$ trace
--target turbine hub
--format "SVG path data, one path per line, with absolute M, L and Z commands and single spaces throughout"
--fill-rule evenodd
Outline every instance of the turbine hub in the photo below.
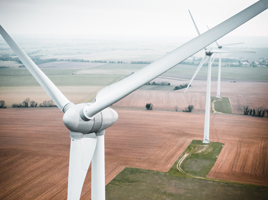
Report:
M 88 106 L 91 104 L 87 104 L 83 103 L 85 104 L 80 104 L 74 105 L 68 108 L 63 117 L 63 122 L 64 124 L 70 131 L 75 132 L 79 132 L 84 134 L 97 133 L 103 130 L 104 130 L 112 125 L 117 121 L 118 117 L 118 115 L 116 111 L 109 107 L 96 114 L 91 120 L 86 121 L 82 119 L 80 115 L 80 111 L 86 106 Z

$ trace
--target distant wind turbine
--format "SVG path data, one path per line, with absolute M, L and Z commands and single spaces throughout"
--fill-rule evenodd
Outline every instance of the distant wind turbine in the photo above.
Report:
M 217 90 L 217 94 L 216 96 L 217 98 L 221 98 L 220 92 L 221 84 L 221 54 L 222 52 L 217 53 L 219 54 L 218 72 Z M 239 43 L 230 43 L 232 44 L 219 45 L 219 44 L 216 40 L 215 42 L 216 44 L 219 50 L 220 50 L 224 47 L 229 46 L 241 44 L 243 44 L 243 42 Z M 247 53 L 255 53 L 252 51 L 241 51 L 239 52 Z M 236 52 L 237 52 L 239 51 L 229 51 L 229 53 Z M 206 27 L 209 29 L 211 29 L 208 26 Z
M 220 92 L 221 84 L 221 53 L 240 53 L 238 52 L 247 53 L 256 53 L 252 51 L 244 51 L 238 50 L 240 51 L 234 50 L 230 50 L 222 51 L 222 48 L 228 46 L 236 45 L 241 44 L 243 44 L 243 42 L 239 43 L 232 43 L 223 45 L 219 45 L 219 44 L 216 39 L 215 42 L 217 46 L 220 51 L 216 52 L 218 51 L 213 50 L 214 52 L 212 53 L 216 53 L 219 54 L 218 72 L 218 74 L 217 89 L 217 93 L 216 97 L 219 98 L 221 98 Z M 200 34 L 199 30 L 191 13 L 190 10 L 188 10 L 191 17 L 193 23 L 198 34 L 199 36 Z M 210 29 L 207 25 L 208 30 Z M 212 65 L 214 61 L 215 60 L 213 60 Z M 201 68 L 200 66 L 199 70 Z M 206 47 L 205 50 L 206 52 Z
M 195 72 L 188 85 L 184 92 L 185 94 L 186 92 L 201 68 L 208 60 L 207 84 L 206 97 L 205 117 L 204 126 L 204 134 L 203 143 L 209 143 L 209 130 L 211 106 L 211 68 L 213 61 L 214 63 L 215 55 L 212 59 L 212 55 L 215 53 L 220 55 L 219 63 L 218 78 L 218 91 L 217 89 L 218 94 L 217 97 L 220 98 L 220 89 L 221 71 L 221 53 L 245 52 L 252 53 L 254 52 L 250 51 L 238 51 L 226 50 L 222 50 L 222 46 L 218 45 L 217 41 L 215 40 L 218 46 L 218 49 L 208 49 L 204 48 L 205 52 L 205 54 Z M 188 10 L 198 35 L 200 35 L 200 34 L 199 30 L 191 13 L 190 10 Z M 229 45 L 233 45 L 235 44 L 231 44 Z

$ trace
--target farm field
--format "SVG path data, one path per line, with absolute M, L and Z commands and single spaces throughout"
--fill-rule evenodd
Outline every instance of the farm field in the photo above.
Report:
M 45 92 L 42 88 L 41 86 L 37 86 L 27 87 L 23 86 L 21 87 L 0 87 L 0 96 L 5 100 L 7 108 L 8 107 L 12 107 L 13 102 L 14 103 L 19 103 L 23 102 L 26 98 L 30 98 L 31 102 L 33 100 L 39 103 L 41 103 L 45 100 L 50 100 L 50 98 Z M 96 96 L 97 92 L 104 86 L 59 86 L 60 91 L 71 101 L 76 103 L 80 103 L 89 102 L 93 101 Z
M 145 85 L 114 105 L 116 107 L 144 108 L 146 103 L 153 103 L 155 109 L 170 110 L 174 110 L 177 105 L 180 111 L 189 105 L 194 105 L 194 112 L 204 112 L 205 104 L 206 78 L 206 66 L 201 71 L 190 87 L 186 94 L 184 94 L 184 89 L 173 91 L 173 88 L 177 85 L 188 83 L 196 67 L 188 65 L 180 65 L 150 82 L 169 82 L 171 86 Z M 146 65 L 139 64 L 114 64 L 98 65 L 98 63 L 89 63 L 89 67 L 85 69 L 85 63 L 67 63 L 67 69 L 62 69 L 63 62 L 42 64 L 41 66 L 47 66 L 42 69 L 55 84 L 62 89 L 64 93 L 75 103 L 79 103 L 87 101 L 92 101 L 98 90 L 121 79 Z M 268 108 L 268 85 L 267 78 L 268 68 L 227 67 L 223 67 L 221 90 L 221 97 L 228 97 L 230 102 L 233 113 L 239 114 L 243 113 L 244 106 L 248 106 L 251 108 L 264 107 Z M 43 91 L 38 84 L 26 69 L 0 69 L 0 92 L 1 100 L 5 100 L 8 106 L 22 101 L 27 97 L 40 103 L 45 100 L 48 100 L 47 96 Z M 213 67 L 212 70 L 214 78 L 212 78 L 212 96 L 216 96 L 216 81 L 217 67 Z M 50 68 L 52 64 L 56 68 Z M 229 79 L 231 75 L 234 79 Z M 15 97 L 18 93 L 18 98 Z
M 194 112 L 204 112 L 205 108 L 206 88 L 206 81 L 198 80 L 193 82 L 192 86 L 188 89 L 187 93 L 184 93 L 184 89 L 174 91 L 172 90 L 165 91 L 155 90 L 137 90 L 118 102 L 113 105 L 117 107 L 145 108 L 146 103 L 151 103 L 154 105 L 154 109 L 170 110 L 174 110 L 177 105 L 180 111 L 189 105 L 194 105 Z M 222 84 L 221 95 L 223 97 L 228 97 L 229 99 L 232 110 L 232 113 L 243 114 L 244 106 L 248 106 L 251 108 L 264 107 L 268 108 L 268 82 L 240 82 L 233 83 L 229 81 L 222 81 L 221 86 Z M 211 95 L 216 96 L 217 81 L 212 81 Z M 181 84 L 185 81 L 179 81 L 178 79 L 178 84 Z M 159 88 L 168 86 L 158 86 Z
M 70 137 L 69 132 L 62 123 L 62 113 L 56 108 L 30 108 L 26 109 L 0 109 L 0 175 L 1 179 L 0 186 L 0 199 L 65 199 L 67 194 L 67 181 Z M 187 113 L 177 112 L 116 109 L 119 114 L 119 120 L 107 130 L 106 139 L 106 183 L 110 182 L 119 172 L 128 167 L 167 172 L 193 139 L 202 141 L 203 135 L 203 125 L 204 115 L 200 113 Z M 208 175 L 211 178 L 267 186 L 268 173 L 267 163 L 268 140 L 267 131 L 268 127 L 267 118 L 259 118 L 248 116 L 215 114 L 211 114 L 210 141 L 224 143 L 223 148 L 214 166 Z M 81 199 L 88 199 L 90 195 L 90 174 L 87 175 Z M 210 182 L 206 187 L 212 187 Z M 184 191 L 183 187 L 177 189 Z
M 190 199 L 198 198 L 202 199 L 219 199 L 217 195 L 222 195 L 223 199 L 245 199 L 244 197 L 256 199 L 267 199 L 268 177 L 268 139 L 267 133 L 268 127 L 267 118 L 260 118 L 238 115 L 211 114 L 210 141 L 224 143 L 223 148 L 214 166 L 207 176 L 209 178 L 237 182 L 235 183 L 226 183 L 187 178 L 168 180 L 165 176 L 187 147 L 194 140 L 202 140 L 203 132 L 207 66 L 202 68 L 188 92 L 184 94 L 184 90 L 172 91 L 176 85 L 188 83 L 197 66 L 189 65 L 179 65 L 151 81 L 160 82 L 165 81 L 170 82 L 171 86 L 143 86 L 112 106 L 119 112 L 119 121 L 106 132 L 106 184 L 115 178 L 123 176 L 123 180 L 132 184 L 128 187 L 114 188 L 117 183 L 108 185 L 108 190 L 123 195 L 123 199 L 129 199 L 129 195 L 137 199 L 164 198 L 167 191 L 175 199 Z M 69 132 L 62 123 L 62 114 L 57 108 L 11 109 L 0 109 L 0 199 L 66 199 L 67 191 L 69 150 Z M 145 45 L 144 41 L 139 45 L 135 43 L 128 44 L 116 41 L 97 41 L 92 39 L 78 40 L 59 38 L 52 40 L 34 38 L 30 42 L 22 38 L 22 48 L 30 55 L 42 59 L 83 59 L 97 62 L 73 62 L 65 61 L 45 63 L 39 66 L 63 93 L 70 100 L 75 103 L 88 102 L 92 101 L 99 90 L 106 86 L 122 79 L 146 65 L 140 64 L 98 64 L 98 60 L 110 62 L 154 61 L 179 45 L 174 41 L 164 45 Z M 268 108 L 268 68 L 232 67 L 222 67 L 222 96 L 228 98 L 234 114 L 242 114 L 245 105 L 251 108 L 263 107 Z M 0 61 L 0 66 L 9 66 L 9 69 L 0 69 L 0 100 L 5 100 L 8 107 L 29 98 L 40 103 L 45 100 L 49 100 L 48 96 L 25 68 L 17 68 L 22 64 L 12 61 Z M 242 57 L 250 59 L 268 58 L 268 48 L 246 49 L 255 50 L 256 54 L 233 54 L 229 56 Z M 135 196 L 131 192 L 142 195 L 138 190 L 132 190 L 133 187 L 140 189 L 139 181 L 136 181 L 137 177 L 143 177 L 149 174 L 148 182 L 142 183 L 141 188 L 152 186 L 152 193 L 147 196 Z M 87 175 L 81 199 L 90 199 L 90 174 Z M 0 55 L 14 54 L 0 37 Z M 217 67 L 212 67 L 212 96 L 216 96 L 216 87 Z M 194 113 L 174 112 L 176 106 L 180 111 L 189 105 L 194 105 Z M 153 103 L 154 111 L 148 111 L 144 109 L 146 103 Z M 167 182 L 161 181 L 152 175 L 161 173 Z M 107 199 L 120 199 L 108 193 Z M 222 65 L 231 64 L 223 61 Z M 195 193 L 190 198 L 188 193 Z M 199 56 L 204 56 L 202 51 Z

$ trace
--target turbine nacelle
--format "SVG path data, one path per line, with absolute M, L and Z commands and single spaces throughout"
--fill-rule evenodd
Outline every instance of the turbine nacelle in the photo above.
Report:
M 118 117 L 118 115 L 116 111 L 109 107 L 96 114 L 92 119 L 88 120 L 86 120 L 82 119 L 81 115 L 81 111 L 83 111 L 84 107 L 89 106 L 92 104 L 90 103 L 85 103 L 81 104 L 76 104 L 78 105 L 71 104 L 67 111 L 65 113 L 63 117 L 63 122 L 64 124 L 70 131 L 75 132 L 83 133 L 84 134 L 97 133 L 103 130 L 104 130 L 112 125 L 117 121 Z

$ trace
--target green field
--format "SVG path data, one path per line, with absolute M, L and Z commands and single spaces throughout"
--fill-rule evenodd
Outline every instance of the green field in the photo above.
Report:
M 246 67 L 222 67 L 222 79 L 238 80 L 243 81 L 268 81 L 268 68 Z M 147 65 L 141 64 L 142 65 L 134 64 L 108 64 L 100 66 L 91 69 L 96 69 L 103 70 L 103 73 L 107 73 L 104 71 L 113 69 L 116 71 L 120 72 L 120 70 L 127 70 L 130 72 L 128 73 L 134 72 L 141 68 L 145 67 Z M 185 75 L 192 76 L 196 70 L 197 66 L 192 65 L 188 65 L 180 64 L 165 73 L 176 75 L 179 77 L 181 75 Z M 207 75 L 207 66 L 203 66 L 196 77 L 206 77 Z M 218 76 L 218 67 L 212 67 L 212 78 L 217 78 Z
M 193 140 L 189 146 L 186 149 L 182 155 L 179 159 L 185 155 L 186 154 L 188 155 L 184 160 L 181 165 L 181 169 L 183 170 L 183 173 L 189 176 L 198 177 L 206 177 L 206 176 L 214 165 L 217 159 L 217 158 L 221 151 L 223 145 L 224 144 L 215 142 L 211 142 L 207 144 L 203 144 L 202 141 L 197 140 Z M 169 172 L 170 175 L 177 175 L 178 171 L 177 160 L 176 162 L 172 167 Z
M 158 199 L 159 200 L 165 199 L 174 200 L 183 199 L 181 200 L 204 199 L 204 200 L 211 199 L 215 199 L 219 200 L 232 199 L 236 200 L 238 199 L 249 200 L 253 199 L 264 200 L 268 199 L 268 187 L 257 186 L 227 182 L 222 182 L 219 180 L 211 180 L 204 178 L 195 178 L 192 176 L 205 177 L 216 161 L 216 156 L 218 156 L 222 147 L 222 143 L 210 143 L 208 148 L 207 148 L 201 153 L 196 153 L 200 148 L 200 146 L 206 146 L 200 141 L 196 141 L 194 140 L 188 147 L 171 169 L 168 173 L 141 169 L 126 168 L 113 179 L 106 187 L 106 199 L 109 200 L 115 199 L 120 200 L 131 199 L 140 200 L 138 199 L 154 200 Z M 192 153 L 182 164 L 183 170 L 189 174 L 181 173 L 177 168 L 177 163 L 186 153 Z
M 76 72 L 76 70 L 68 69 L 67 70 L 63 69 L 44 69 L 43 71 L 52 81 L 56 86 L 105 86 L 111 84 L 120 80 L 127 76 L 118 74 L 120 75 L 112 74 L 114 75 L 104 74 L 98 74 L 100 75 L 92 74 L 83 75 L 85 74 L 78 75 L 71 75 Z M 28 71 L 27 69 L 0 69 L 0 87 L 5 87 L 10 86 L 14 87 L 21 86 L 39 86 L 38 83 Z
M 58 86 L 80 86 L 85 85 L 90 86 L 90 85 L 94 86 L 98 85 L 105 86 L 120 80 L 132 73 L 147 65 L 119 64 L 108 64 L 106 65 L 100 66 L 85 70 L 91 73 L 78 73 L 84 70 L 78 69 L 43 69 L 44 73 Z M 230 67 L 222 67 L 222 79 L 228 79 L 244 81 L 268 81 L 268 68 Z M 0 69 L 0 87 L 9 86 L 37 86 L 38 84 L 30 74 L 27 69 L 10 68 L 6 69 Z M 197 66 L 185 65 L 180 65 L 170 70 L 166 73 L 171 73 L 175 76 L 187 75 L 191 76 L 194 72 Z M 170 86 L 146 86 L 141 89 L 150 90 L 171 90 L 174 88 Z M 197 76 L 206 77 L 206 67 L 202 68 Z M 217 77 L 217 67 L 212 67 L 212 77 Z
M 109 64 L 100 66 L 86 70 L 97 70 L 98 74 L 94 73 L 90 74 L 79 74 L 80 69 L 43 69 L 44 73 L 58 86 L 64 86 L 95 85 L 108 85 L 125 77 L 132 72 L 136 71 L 146 65 L 120 64 Z M 228 79 L 246 81 L 268 81 L 268 68 L 230 67 L 222 67 L 222 79 Z M 27 69 L 13 69 L 0 69 L 0 87 L 7 86 L 37 86 L 38 84 L 30 74 Z M 191 75 L 195 72 L 196 66 L 186 65 L 180 65 L 172 69 L 167 72 L 175 75 Z M 197 76 L 206 76 L 206 67 L 202 68 Z M 212 77 L 217 77 L 217 67 L 212 67 Z M 163 90 L 163 87 L 146 87 L 142 89 L 144 89 Z M 125 75 L 119 72 L 125 69 Z M 113 69 L 113 74 L 107 73 Z M 171 90 L 168 86 L 166 90 Z
M 211 97 L 211 103 L 215 100 L 216 102 L 214 104 L 215 111 L 218 112 L 230 114 L 232 114 L 232 111 L 229 99 L 228 97 L 223 97 L 220 99 L 219 99 L 215 97 Z

